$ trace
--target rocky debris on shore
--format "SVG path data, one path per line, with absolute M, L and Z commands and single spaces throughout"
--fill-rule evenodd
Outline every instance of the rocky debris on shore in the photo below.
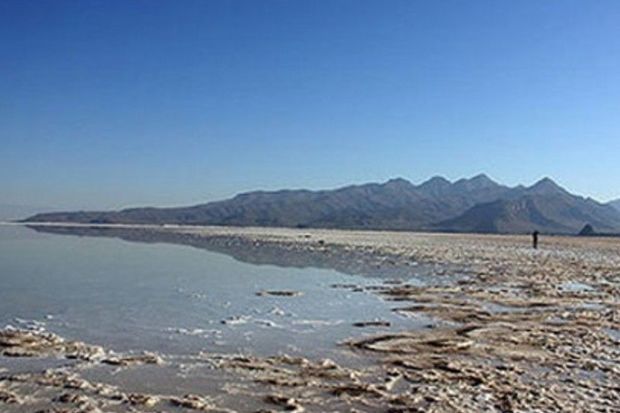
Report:
M 90 345 L 76 341 L 68 341 L 50 332 L 10 329 L 0 330 L 0 355 L 8 357 L 35 357 L 56 356 L 87 361 L 96 361 L 105 357 L 105 353 L 102 347 Z
M 111 355 L 102 360 L 102 363 L 117 366 L 131 366 L 149 364 L 163 364 L 164 362 L 162 358 L 158 355 L 154 353 L 148 352 L 143 352 L 145 353 L 134 355 Z
M 142 412 L 141 407 L 150 411 L 155 408 L 167 411 L 196 411 L 214 413 L 235 413 L 232 409 L 218 407 L 209 397 L 189 394 L 182 396 L 175 396 L 126 392 L 115 386 L 108 384 L 90 381 L 83 378 L 76 372 L 72 372 L 61 369 L 51 369 L 38 373 L 25 373 L 8 375 L 0 377 L 0 411 L 4 411 L 1 405 L 18 404 L 25 406 L 33 406 L 29 411 L 52 412 L 89 413 L 109 412 L 138 413 Z
M 181 407 L 187 409 L 203 411 L 212 411 L 215 407 L 209 399 L 197 395 L 189 394 L 182 397 L 174 397 L 170 399 L 172 405 Z
M 391 322 L 382 320 L 374 320 L 372 321 L 368 321 L 356 322 L 352 324 L 355 327 L 361 328 L 368 327 L 389 327 L 391 326 Z
M 276 290 L 268 290 L 266 291 L 260 291 L 255 294 L 258 296 L 266 296 L 287 297 L 294 297 L 303 295 L 303 293 L 298 291 Z
M 126 395 L 127 402 L 131 405 L 138 406 L 143 406 L 149 408 L 151 408 L 158 404 L 161 400 L 159 396 L 137 393 L 130 393 Z
M 230 316 L 229 318 L 222 320 L 221 319 L 221 324 L 234 325 L 241 324 L 245 324 L 252 318 L 249 316 Z
M 267 403 L 279 410 L 321 412 L 325 411 L 470 413 L 481 412 L 617 412 L 620 398 L 620 256 L 616 240 L 555 238 L 547 240 L 541 249 L 533 251 L 525 237 L 514 237 L 431 234 L 313 232 L 312 239 L 325 239 L 323 246 L 296 236 L 291 242 L 285 230 L 277 237 L 266 238 L 254 233 L 247 237 L 259 242 L 260 247 L 314 253 L 320 250 L 321 256 L 344 259 L 356 257 L 356 268 L 374 269 L 434 266 L 436 277 L 428 283 L 389 282 L 371 286 L 336 286 L 376 294 L 393 303 L 395 312 L 402 315 L 432 317 L 432 327 L 401 332 L 389 331 L 369 336 L 353 337 L 344 343 L 343 350 L 361 361 L 352 369 L 329 360 L 315 361 L 303 357 L 277 356 L 271 357 L 202 355 L 201 359 L 230 374 L 235 379 L 245 379 L 255 386 L 235 387 L 235 394 L 255 398 L 256 406 Z M 140 404 L 140 397 L 132 397 L 113 387 L 83 380 L 75 373 L 49 372 L 42 375 L 3 375 L 0 379 L 0 390 L 7 400 L 23 401 L 28 393 L 12 384 L 50 387 L 94 398 L 98 407 L 114 402 L 118 406 L 159 408 L 217 409 L 206 395 L 178 397 L 150 395 L 153 404 Z M 108 355 L 67 343 L 55 336 L 40 338 L 34 333 L 13 333 L 0 336 L 0 351 L 4 355 L 42 356 L 75 354 L 79 361 L 104 360 Z
M 392 412 L 498 412 L 539 411 L 616 412 L 620 395 L 620 341 L 617 335 L 609 332 L 620 331 L 619 275 L 620 261 L 617 244 L 607 240 L 594 240 L 580 243 L 564 238 L 556 238 L 541 250 L 535 251 L 518 244 L 519 237 L 451 236 L 442 235 L 423 237 L 426 245 L 415 240 L 409 245 L 400 245 L 392 240 L 361 246 L 367 240 L 360 235 L 355 246 L 344 247 L 338 239 L 330 239 L 329 246 L 336 254 L 339 248 L 359 248 L 368 251 L 370 261 L 393 256 L 394 265 L 402 265 L 412 256 L 416 263 L 451 266 L 468 276 L 457 278 L 451 283 L 409 284 L 405 282 L 387 282 L 375 286 L 336 285 L 332 287 L 372 292 L 396 304 L 394 311 L 404 315 L 421 315 L 433 317 L 433 328 L 402 332 L 391 332 L 348 340 L 345 344 L 362 357 L 379 357 L 375 367 L 350 371 L 355 379 L 342 377 L 329 381 L 307 377 L 276 358 L 237 360 L 232 366 L 257 380 L 279 390 L 278 396 L 284 399 L 302 400 L 306 410 L 319 410 L 338 405 L 335 398 L 360 411 L 385 410 Z M 294 248 L 313 248 L 309 243 Z
M 282 407 L 285 411 L 293 413 L 301 413 L 305 411 L 304 406 L 300 405 L 298 401 L 293 398 L 291 398 L 284 396 L 271 394 L 264 397 L 264 401 L 269 404 L 271 404 Z
M 163 360 L 159 355 L 149 352 L 145 352 L 141 354 L 118 354 L 107 352 L 100 346 L 92 345 L 77 341 L 67 340 L 53 333 L 39 330 L 20 330 L 12 329 L 0 330 L 0 355 L 7 357 L 62 357 L 81 361 L 94 362 L 123 367 L 147 364 L 162 364 Z
M 10 404 L 22 404 L 22 400 L 17 394 L 12 391 L 3 389 L 0 389 L 0 401 L 1 403 Z

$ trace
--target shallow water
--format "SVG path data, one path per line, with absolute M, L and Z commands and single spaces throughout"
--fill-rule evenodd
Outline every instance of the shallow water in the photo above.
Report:
M 399 316 L 391 311 L 390 305 L 371 293 L 332 288 L 333 284 L 373 285 L 383 283 L 384 279 L 341 274 L 333 270 L 308 268 L 289 268 L 240 262 L 226 255 L 179 245 L 129 242 L 113 238 L 68 236 L 40 233 L 24 227 L 0 227 L 0 326 L 43 328 L 65 337 L 100 345 L 116 351 L 147 350 L 173 355 L 194 354 L 199 352 L 236 353 L 267 355 L 282 353 L 338 358 L 341 353 L 336 343 L 348 337 L 378 331 L 382 328 L 354 328 L 352 323 L 380 318 L 392 324 L 391 330 L 410 329 L 428 322 Z M 255 293 L 267 290 L 300 291 L 302 295 L 293 297 L 259 296 Z
M 592 292 L 596 289 L 590 285 L 580 282 L 572 281 L 562 283 L 559 287 L 560 291 L 565 292 L 571 293 Z

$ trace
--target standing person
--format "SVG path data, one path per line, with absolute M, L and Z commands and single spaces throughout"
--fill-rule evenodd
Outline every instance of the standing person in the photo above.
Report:
M 533 247 L 534 249 L 538 249 L 539 232 L 536 229 L 532 234 Z

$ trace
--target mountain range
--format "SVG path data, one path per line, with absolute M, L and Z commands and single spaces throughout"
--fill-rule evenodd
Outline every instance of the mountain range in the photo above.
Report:
M 620 232 L 620 200 L 612 204 L 603 204 L 591 199 L 572 194 L 547 177 L 528 187 L 522 185 L 511 187 L 499 184 L 483 174 L 470 178 L 452 182 L 442 177 L 434 177 L 418 186 L 402 178 L 393 179 L 383 183 L 372 183 L 319 191 L 301 190 L 257 191 L 240 194 L 230 199 L 186 207 L 164 208 L 133 208 L 116 211 L 87 211 L 43 213 L 27 218 L 24 222 L 51 222 L 208 225 L 297 227 L 358 229 L 410 230 L 499 233 L 524 233 L 536 230 L 543 232 L 560 234 L 577 233 L 586 225 L 591 225 L 597 233 Z

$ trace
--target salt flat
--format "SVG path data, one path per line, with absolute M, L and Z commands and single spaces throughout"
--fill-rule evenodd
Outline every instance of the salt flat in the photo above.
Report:
M 382 325 L 381 331 L 364 328 L 337 344 L 359 362 L 341 364 L 315 355 L 304 356 L 202 353 L 189 356 L 185 363 L 197 369 L 206 364 L 227 375 L 229 382 L 221 388 L 218 399 L 209 391 L 183 397 L 154 393 L 106 392 L 92 382 L 66 390 L 67 380 L 76 380 L 86 363 L 103 363 L 110 358 L 105 349 L 97 359 L 87 357 L 62 375 L 54 369 L 17 378 L 7 373 L 0 382 L 5 399 L 27 406 L 26 392 L 39 385 L 42 396 L 58 401 L 59 393 L 68 392 L 76 397 L 64 397 L 69 411 L 81 412 L 88 403 L 104 410 L 127 411 L 149 411 L 153 408 L 184 408 L 206 411 L 256 411 L 256 405 L 275 410 L 300 411 L 479 412 L 538 411 L 613 412 L 620 397 L 620 263 L 620 240 L 612 238 L 542 237 L 539 250 L 531 248 L 529 236 L 519 236 L 261 228 L 199 227 L 55 226 L 46 229 L 54 233 L 115 237 L 133 241 L 181 244 L 223 252 L 243 261 L 292 267 L 329 266 L 345 273 L 383 274 L 383 281 L 369 285 L 334 284 L 331 288 L 349 291 L 353 300 L 357 294 L 373 294 L 389 303 L 394 313 L 406 318 L 427 320 L 425 324 L 409 330 L 395 330 L 370 315 L 358 325 Z M 67 349 L 81 349 L 81 344 L 62 345 L 60 339 L 31 332 L 3 332 L 0 351 L 15 356 L 28 356 L 28 350 L 63 357 L 73 357 Z M 116 354 L 116 360 L 138 360 L 118 367 L 130 371 L 141 368 L 142 359 Z M 161 363 L 149 364 L 148 369 L 165 369 L 167 361 L 164 354 Z M 242 406 L 234 400 L 246 400 Z

